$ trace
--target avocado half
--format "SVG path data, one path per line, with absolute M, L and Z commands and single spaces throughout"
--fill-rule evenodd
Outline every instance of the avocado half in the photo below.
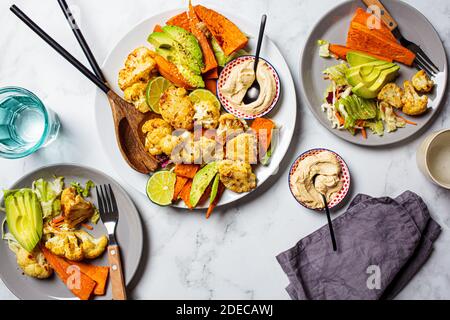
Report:
M 41 206 L 36 194 L 30 189 L 20 189 L 22 190 L 12 191 L 7 194 L 5 198 L 6 219 L 9 231 L 24 249 L 31 253 L 39 242 L 42 236 L 43 224 L 43 215 Z
M 163 32 L 154 32 L 148 36 L 148 42 L 154 46 L 156 52 L 172 63 L 176 65 L 179 71 L 183 76 L 192 86 L 197 88 L 204 87 L 204 82 L 201 75 L 201 71 L 204 66 L 201 48 L 197 40 L 194 35 L 180 27 L 174 26 L 165 26 L 162 28 Z
M 384 86 L 386 84 L 393 81 L 397 76 L 400 68 L 398 65 L 394 65 L 394 66 L 388 69 L 383 70 L 374 82 L 370 86 L 362 82 L 353 87 L 352 92 L 357 95 L 363 98 L 367 99 L 371 99 L 376 98 L 379 92 Z
M 347 61 L 350 65 L 352 67 L 358 66 L 364 64 L 375 61 L 380 61 L 380 60 L 374 57 L 364 53 L 356 51 L 349 51 L 346 56 Z

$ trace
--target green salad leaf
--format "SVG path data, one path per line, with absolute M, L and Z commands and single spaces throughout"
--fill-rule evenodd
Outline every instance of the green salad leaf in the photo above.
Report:
M 87 197 L 91 194 L 90 193 L 91 188 L 95 187 L 95 183 L 90 180 L 89 179 L 86 183 L 85 187 L 84 187 L 78 182 L 71 182 L 71 186 L 75 188 L 77 193 L 83 196 L 83 197 Z
M 64 184 L 64 177 L 57 177 L 52 181 L 48 181 L 41 179 L 34 181 L 32 185 L 32 189 L 36 194 L 39 200 L 42 207 L 43 214 L 43 218 L 45 219 L 54 217 L 60 214 L 61 210 L 61 203 L 59 197 L 62 192 Z
M 317 44 L 319 47 L 319 55 L 324 58 L 330 58 L 331 56 L 329 49 L 330 44 L 329 43 L 328 41 L 324 40 L 317 40 Z
M 361 98 L 356 95 L 351 95 L 344 98 L 340 98 L 337 103 L 339 106 L 343 106 L 346 112 L 343 112 L 345 120 L 344 127 L 347 129 L 354 129 L 355 125 L 358 120 L 369 120 L 377 118 L 377 108 L 375 102 L 371 100 Z
M 323 71 L 323 74 L 327 75 L 331 80 L 335 82 L 337 86 L 347 86 L 348 84 L 345 74 L 348 68 L 347 64 L 346 63 L 342 63 L 337 65 L 328 68 Z

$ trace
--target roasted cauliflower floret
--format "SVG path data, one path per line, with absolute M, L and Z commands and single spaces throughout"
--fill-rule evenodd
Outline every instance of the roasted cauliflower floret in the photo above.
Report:
M 257 140 L 254 134 L 247 133 L 243 133 L 234 138 L 230 140 L 226 143 L 226 155 L 227 159 L 245 162 L 251 164 L 256 164 L 258 159 L 257 158 Z
M 397 128 L 401 128 L 406 126 L 406 121 L 398 117 L 397 116 L 394 111 L 392 106 L 385 102 L 381 102 L 380 107 L 382 111 L 382 117 L 384 121 L 387 131 L 388 132 L 393 132 L 397 130 Z
M 252 167 L 247 163 L 239 161 L 227 160 L 223 160 L 218 163 L 218 168 L 220 180 L 226 188 L 231 190 L 237 193 L 241 193 L 250 191 L 256 187 L 256 175 L 252 171 Z
M 53 272 L 53 270 L 46 260 L 42 252 L 37 248 L 31 253 L 27 251 L 23 248 L 18 245 L 13 249 L 16 255 L 17 263 L 24 273 L 29 276 L 35 278 L 41 279 L 45 279 L 51 276 Z
M 134 84 L 140 82 L 148 83 L 149 79 L 152 77 L 152 73 L 156 70 L 156 64 L 154 60 L 151 56 L 151 52 L 148 48 L 144 47 L 139 47 L 129 54 L 125 63 L 125 67 L 119 72 L 119 86 L 122 91 L 130 87 Z
M 404 95 L 402 100 L 403 102 L 403 112 L 408 115 L 419 115 L 424 113 L 427 109 L 428 102 L 428 98 L 426 95 L 420 96 L 415 90 L 413 86 L 410 81 L 404 81 Z
M 412 79 L 412 83 L 415 89 L 419 92 L 424 93 L 428 93 L 433 89 L 434 85 L 434 83 L 429 77 L 424 70 L 420 70 L 414 75 Z
M 194 145 L 195 163 L 199 164 L 202 163 L 209 163 L 214 161 L 223 160 L 224 154 L 222 145 L 218 143 L 213 139 L 208 138 L 202 135 L 198 141 L 194 141 Z
M 160 104 L 160 109 L 161 115 L 165 121 L 166 121 L 173 127 L 177 129 L 181 129 L 192 130 L 194 125 L 194 117 L 195 111 L 192 102 L 188 96 L 188 92 L 183 88 L 177 88 L 173 86 L 167 89 L 161 97 L 159 104 Z
M 108 238 L 104 235 L 98 238 L 95 238 L 88 233 L 82 230 L 77 230 L 79 231 L 75 231 L 76 236 L 81 242 L 81 247 L 85 259 L 94 259 L 100 256 L 105 250 L 108 244 Z
M 61 207 L 63 211 L 65 224 L 70 228 L 73 228 L 84 221 L 91 218 L 94 214 L 95 210 L 93 204 L 83 199 L 81 195 L 77 194 L 76 190 L 73 186 L 68 188 L 64 189 L 61 195 Z
M 378 95 L 378 100 L 385 102 L 394 107 L 401 109 L 403 106 L 402 100 L 403 94 L 403 90 L 398 86 L 394 83 L 387 83 L 382 89 Z
M 171 151 L 172 145 L 167 145 L 167 142 L 172 139 L 172 127 L 164 120 L 159 118 L 155 118 L 145 122 L 142 128 L 142 132 L 146 135 L 145 143 L 145 147 L 151 155 L 159 155 L 163 153 L 170 155 Z
M 210 101 L 204 100 L 198 102 L 194 104 L 195 115 L 194 116 L 194 121 L 196 124 L 200 124 L 203 128 L 208 129 L 216 129 L 219 123 L 220 113 L 220 107 Z
M 45 247 L 50 250 L 54 254 L 60 256 L 72 261 L 80 261 L 84 259 L 94 259 L 101 255 L 105 250 L 108 243 L 108 238 L 104 235 L 97 239 L 92 236 L 83 230 L 71 231 L 63 231 L 50 227 L 44 228 L 45 240 Z
M 138 82 L 124 90 L 124 99 L 128 102 L 133 104 L 137 110 L 138 110 L 143 113 L 146 113 L 150 111 L 150 109 L 146 101 L 146 95 L 147 83 L 143 82 Z
M 184 132 L 176 137 L 177 138 L 176 143 L 170 155 L 170 159 L 175 163 L 182 163 L 189 164 L 194 163 L 195 155 L 194 141 L 194 137 L 192 133 L 188 131 L 184 131 Z
M 245 121 L 238 118 L 231 114 L 227 113 L 220 116 L 219 121 L 219 126 L 217 130 L 217 135 L 222 141 L 226 141 L 231 139 L 236 136 L 244 132 L 248 127 Z

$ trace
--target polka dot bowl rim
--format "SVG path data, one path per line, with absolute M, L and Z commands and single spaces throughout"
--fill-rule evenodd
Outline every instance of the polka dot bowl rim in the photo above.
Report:
M 265 59 L 261 57 L 259 59 L 265 62 L 269 66 L 275 79 L 276 85 L 276 94 L 270 106 L 260 113 L 255 115 L 251 115 L 245 114 L 237 110 L 229 105 L 229 101 L 221 93 L 221 89 L 226 79 L 225 77 L 228 70 L 234 66 L 238 62 L 239 62 L 251 59 L 253 60 L 256 57 L 252 55 L 245 55 L 236 58 L 227 63 L 223 69 L 220 73 L 218 81 L 216 86 L 217 96 L 221 104 L 226 111 L 232 114 L 241 119 L 250 120 L 262 117 L 266 115 L 271 112 L 278 103 L 280 97 L 281 89 L 281 82 L 278 73 L 271 63 Z
M 351 184 L 351 178 L 350 171 L 346 162 L 340 155 L 333 151 L 325 148 L 315 148 L 304 152 L 298 156 L 291 166 L 289 171 L 288 180 L 289 188 L 292 195 L 296 201 L 304 207 L 308 209 L 316 211 L 321 212 L 325 211 L 325 208 L 319 209 L 315 209 L 308 206 L 304 203 L 299 200 L 294 194 L 293 190 L 293 186 L 291 183 L 292 177 L 296 168 L 301 160 L 303 160 L 307 157 L 324 151 L 328 151 L 336 156 L 341 166 L 342 171 L 341 178 L 346 178 L 347 181 L 344 183 L 343 187 L 336 197 L 334 197 L 328 205 L 329 209 L 331 209 L 337 206 L 343 202 L 346 198 L 349 192 Z

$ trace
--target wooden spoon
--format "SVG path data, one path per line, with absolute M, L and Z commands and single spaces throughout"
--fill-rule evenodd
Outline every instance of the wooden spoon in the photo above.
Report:
M 142 173 L 147 174 L 154 171 L 158 168 L 158 161 L 145 150 L 143 133 L 141 129 L 142 125 L 152 114 L 146 115 L 141 113 L 131 104 L 127 102 L 110 89 L 108 85 L 103 82 L 53 39 L 16 6 L 14 5 L 9 9 L 48 44 L 95 84 L 100 89 L 107 95 L 113 115 L 116 138 L 121 154 L 128 164 L 135 170 Z

